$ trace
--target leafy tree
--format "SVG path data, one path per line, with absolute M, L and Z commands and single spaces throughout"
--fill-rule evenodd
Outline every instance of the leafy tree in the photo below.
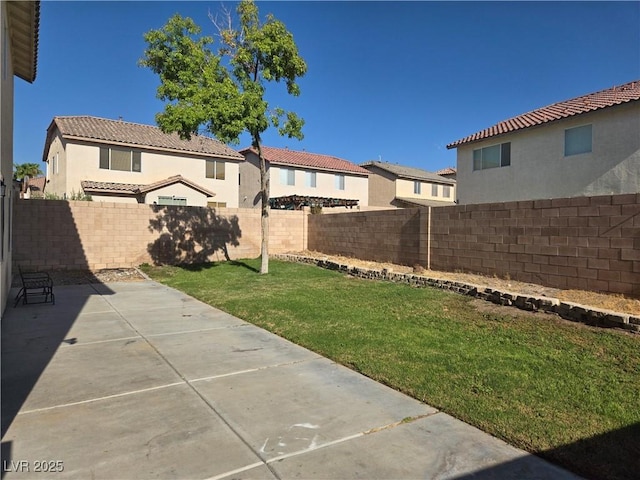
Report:
M 236 10 L 239 27 L 234 27 L 231 13 L 224 10 L 222 22 L 215 18 L 211 18 L 218 32 L 219 44 L 217 51 L 212 51 L 213 37 L 200 36 L 201 30 L 192 19 L 175 14 L 162 29 L 148 31 L 144 37 L 148 46 L 140 63 L 159 75 L 161 83 L 157 90 L 157 97 L 167 103 L 163 112 L 156 115 L 157 124 L 165 132 L 178 132 L 182 138 L 188 139 L 202 127 L 224 143 L 238 144 L 242 132 L 249 132 L 260 162 L 261 184 L 261 227 L 262 232 L 261 253 L 261 273 L 268 273 L 269 182 L 262 150 L 261 134 L 271 126 L 276 127 L 281 135 L 301 139 L 304 121 L 293 112 L 286 112 L 280 108 L 270 109 L 265 99 L 267 82 L 285 83 L 288 93 L 297 97 L 300 92 L 296 79 L 306 74 L 307 66 L 300 56 L 292 35 L 282 23 L 269 14 L 262 23 L 256 4 L 250 0 L 242 0 Z
M 32 178 L 43 174 L 38 163 L 24 163 L 22 164 L 14 165 L 14 179 L 21 180 L 26 177 Z

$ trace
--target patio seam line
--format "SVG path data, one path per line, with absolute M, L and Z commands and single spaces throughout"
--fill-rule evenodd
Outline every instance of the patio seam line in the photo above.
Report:
M 152 343 L 152 342 L 130 323 L 124 315 L 104 296 L 96 289 L 94 289 L 97 293 L 102 296 L 115 312 L 138 334 L 174 372 L 209 408 L 249 450 L 259 460 L 267 467 L 277 480 L 280 480 L 280 477 L 275 470 L 266 463 L 255 449 L 251 445 L 231 424 L 198 390 Z M 163 286 L 168 290 L 170 287 Z
M 28 410 L 24 411 L 20 411 L 17 415 L 23 415 L 42 412 L 56 409 L 86 404 L 116 398 L 152 391 L 183 385 L 186 382 L 175 382 L 173 383 L 132 391 L 123 392 L 115 394 L 99 397 L 73 402 Z
M 321 359 L 324 357 L 318 356 L 312 358 L 270 365 L 250 369 L 240 370 L 223 374 L 215 375 L 207 377 L 203 377 L 189 380 L 192 382 L 198 382 L 211 380 L 249 373 L 260 371 L 273 368 L 286 367 L 286 366 L 295 365 L 315 360 Z
M 247 324 L 225 326 L 200 329 L 192 330 L 185 330 L 181 331 L 152 334 L 146 335 L 151 338 L 158 337 L 173 335 L 194 333 L 211 331 L 218 330 L 223 330 L 231 328 L 245 328 L 251 326 L 250 324 L 246 323 Z

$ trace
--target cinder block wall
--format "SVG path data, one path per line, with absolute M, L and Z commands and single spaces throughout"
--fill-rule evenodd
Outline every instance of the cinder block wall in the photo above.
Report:
M 459 270 L 511 278 L 515 280 L 545 285 L 557 288 L 612 292 L 640 296 L 640 193 L 611 196 L 584 197 L 488 204 L 455 206 L 432 209 L 432 269 L 451 271 Z
M 430 243 L 427 236 L 428 209 L 414 209 L 311 216 L 309 220 L 309 248 L 329 254 L 343 255 L 368 260 L 392 262 L 411 266 L 418 263 L 426 267 L 428 246 L 430 244 L 430 265 L 433 270 L 470 272 L 492 275 L 559 288 L 619 293 L 640 297 L 640 194 L 621 195 L 440 207 L 431 208 Z
M 12 243 L 14 266 L 49 269 L 98 269 L 131 267 L 143 263 L 214 260 L 225 258 L 224 246 L 232 259 L 257 257 L 260 253 L 260 210 L 222 208 L 214 210 L 202 207 L 162 207 L 140 204 L 43 200 L 17 200 L 14 209 Z M 271 215 L 269 246 L 272 253 L 304 250 L 307 233 L 306 216 L 303 212 L 273 211 Z
M 308 222 L 309 235 L 308 244 L 310 250 L 374 261 L 387 262 L 406 265 L 426 264 L 426 241 L 427 211 L 419 209 L 396 209 L 390 210 L 358 212 L 327 215 L 310 215 Z

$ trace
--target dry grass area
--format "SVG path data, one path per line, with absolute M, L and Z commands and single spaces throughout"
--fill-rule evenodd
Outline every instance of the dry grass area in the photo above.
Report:
M 630 314 L 640 315 L 640 299 L 629 298 L 622 295 L 597 293 L 588 291 L 572 290 L 565 290 L 490 276 L 458 272 L 429 271 L 418 268 L 386 263 L 368 261 L 336 255 L 327 255 L 320 252 L 308 251 L 290 253 L 321 259 L 326 259 L 340 263 L 359 267 L 379 270 L 384 268 L 397 273 L 414 273 L 444 280 L 455 281 L 497 289 L 502 291 L 555 298 L 566 302 L 570 302 L 601 309 Z

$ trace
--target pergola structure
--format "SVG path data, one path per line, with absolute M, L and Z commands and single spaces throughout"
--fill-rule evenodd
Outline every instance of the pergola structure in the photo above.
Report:
M 334 198 L 290 195 L 288 196 L 278 197 L 269 199 L 270 207 L 273 209 L 300 210 L 306 206 L 312 207 L 316 206 L 325 207 L 344 207 L 353 208 L 354 206 L 358 206 L 358 200 Z

